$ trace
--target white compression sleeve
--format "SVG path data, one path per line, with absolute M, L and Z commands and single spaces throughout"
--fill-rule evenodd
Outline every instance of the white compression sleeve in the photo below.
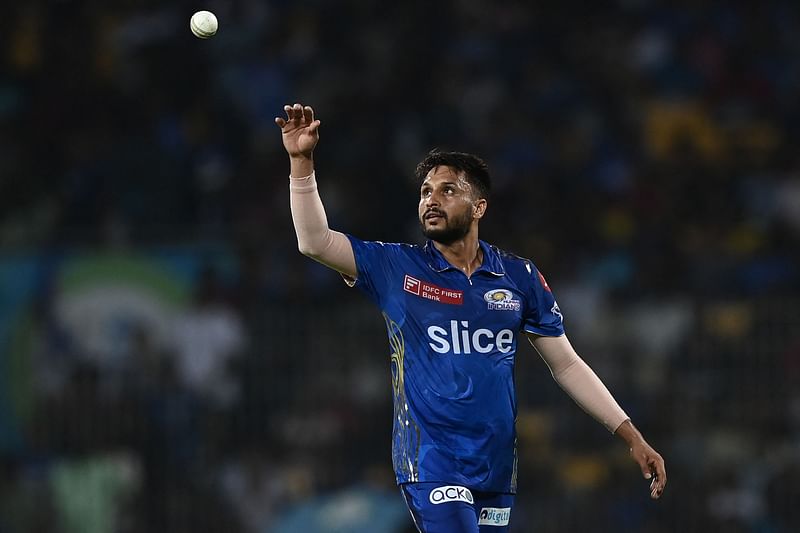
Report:
M 555 380 L 581 408 L 605 426 L 613 434 L 629 417 L 619 405 L 597 375 L 575 351 L 565 336 L 559 337 L 538 337 L 535 342 L 529 336 L 529 340 L 549 367 Z
M 356 277 L 356 265 L 352 247 L 346 235 L 329 229 L 325 211 L 317 189 L 315 172 L 309 176 L 301 178 L 290 177 L 290 205 L 293 222 L 300 252 L 352 278 Z

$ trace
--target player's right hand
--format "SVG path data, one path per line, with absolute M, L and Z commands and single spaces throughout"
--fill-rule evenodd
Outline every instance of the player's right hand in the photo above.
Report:
M 314 119 L 314 110 L 310 107 L 296 103 L 292 106 L 288 105 L 284 106 L 287 118 L 275 117 L 275 123 L 281 128 L 284 147 L 290 157 L 302 157 L 311 158 L 314 149 L 319 139 L 319 131 L 320 121 Z

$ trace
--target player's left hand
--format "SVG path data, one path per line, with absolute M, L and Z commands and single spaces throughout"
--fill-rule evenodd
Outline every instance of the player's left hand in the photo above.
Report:
M 639 465 L 645 479 L 651 479 L 650 488 L 650 495 L 652 499 L 658 499 L 662 494 L 667 481 L 664 461 L 660 454 L 653 449 L 643 438 L 631 445 L 630 452 L 631 456 Z

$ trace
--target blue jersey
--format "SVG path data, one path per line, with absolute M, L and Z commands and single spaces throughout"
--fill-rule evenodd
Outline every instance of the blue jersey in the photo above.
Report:
M 386 321 L 390 345 L 394 407 L 392 456 L 397 482 L 449 482 L 488 492 L 516 492 L 516 398 L 514 386 L 514 364 L 519 331 L 547 336 L 559 336 L 564 333 L 561 312 L 545 280 L 532 263 L 480 241 L 484 263 L 469 277 L 449 263 L 430 241 L 424 246 L 363 241 L 350 236 L 357 267 L 357 286 L 365 290 L 381 309 Z

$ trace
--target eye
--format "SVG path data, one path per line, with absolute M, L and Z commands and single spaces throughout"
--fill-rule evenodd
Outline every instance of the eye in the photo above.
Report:
M 431 189 L 426 188 L 421 190 L 421 197 L 426 197 L 430 196 L 431 192 Z

